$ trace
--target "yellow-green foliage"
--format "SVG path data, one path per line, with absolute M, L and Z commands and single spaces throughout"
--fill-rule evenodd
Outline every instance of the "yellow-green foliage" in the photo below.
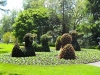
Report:
M 60 50 L 61 44 L 61 40 L 60 42 L 61 36 L 58 36 L 56 40 L 55 46 L 56 48 L 56 50 Z
M 3 39 L 4 43 L 9 43 L 10 39 L 10 32 L 6 32 L 3 36 Z
M 63 49 L 62 47 L 58 56 L 61 60 L 61 58 L 68 59 L 75 59 L 75 51 L 72 45 L 70 44 L 66 44 Z
M 7 32 L 3 35 L 3 39 L 4 43 L 15 42 L 16 38 L 14 37 L 12 32 Z

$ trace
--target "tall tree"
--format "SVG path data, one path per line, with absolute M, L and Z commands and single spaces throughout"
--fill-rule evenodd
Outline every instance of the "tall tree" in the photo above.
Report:
M 9 16 L 5 14 L 4 14 L 1 20 L 2 25 L 2 29 L 5 33 L 6 32 L 10 31 L 11 26 L 10 21 L 11 23 L 10 17 L 11 16 Z
M 7 4 L 7 0 L 0 0 L 0 6 L 4 6 Z M 0 10 L 5 11 L 7 11 L 1 7 L 0 8 Z
M 44 33 L 45 33 L 49 30 L 48 19 L 49 14 L 47 9 L 43 8 L 38 8 L 40 9 L 31 9 L 25 10 L 18 15 L 20 16 L 17 17 L 15 22 L 13 26 L 14 26 L 14 31 L 15 35 L 21 43 L 23 41 L 23 37 L 25 34 L 30 32 L 31 33 L 37 33 L 38 40 L 40 43 L 40 36 Z
M 23 0 L 23 7 L 25 10 L 29 8 L 37 8 L 44 7 L 44 1 L 46 0 Z
M 93 17 L 90 21 L 91 25 L 91 29 L 90 27 L 92 33 L 92 37 L 91 35 L 92 41 L 94 41 L 94 44 L 98 44 L 98 42 L 97 38 L 100 37 L 100 28 L 99 30 L 100 22 L 100 0 L 88 0 L 89 3 L 87 4 L 88 12 L 88 13 L 92 15 Z
M 4 14 L 1 19 L 0 21 L 1 21 L 2 28 L 4 32 L 12 31 L 12 29 L 13 31 L 12 26 L 15 21 L 13 20 L 17 17 L 18 13 L 18 10 L 17 12 L 14 8 L 11 12 L 10 10 L 9 16 L 8 14 Z

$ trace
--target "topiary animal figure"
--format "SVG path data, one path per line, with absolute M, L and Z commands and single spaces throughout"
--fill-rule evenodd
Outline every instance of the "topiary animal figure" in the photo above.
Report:
M 16 43 L 13 48 L 12 51 L 12 57 L 23 57 L 24 55 L 24 54 L 20 48 L 18 44 L 19 43 Z
M 67 44 L 62 48 L 60 50 L 60 54 L 59 52 L 58 58 L 62 59 L 61 58 L 67 59 L 71 59 L 69 60 L 74 59 L 76 58 L 75 53 L 75 51 L 72 45 L 71 44 Z
M 25 43 L 25 47 L 26 53 L 25 51 L 25 56 L 35 56 L 35 51 L 32 45 L 33 41 L 33 35 L 31 33 L 27 33 L 24 37 L 23 39 L 24 39 Z
M 28 34 L 25 34 L 24 38 L 23 38 L 25 42 L 25 45 L 23 49 L 20 48 L 18 44 L 15 44 L 15 45 L 12 51 L 12 57 L 22 57 L 35 56 L 35 51 L 32 45 L 33 42 L 33 38 L 31 33 L 26 33 Z
M 61 36 L 58 36 L 56 40 L 55 46 L 56 48 L 56 50 L 60 50 L 61 46 L 61 40 L 60 42 Z
M 50 49 L 48 44 L 48 40 L 49 38 L 47 34 L 43 34 L 41 37 L 41 41 L 43 50 L 42 51 L 46 52 L 50 52 Z
M 71 30 L 73 31 L 70 31 L 70 35 L 72 36 L 72 42 L 71 42 L 73 46 L 76 51 L 81 51 L 79 44 L 77 41 L 78 34 L 75 30 Z
M 61 37 L 60 42 L 61 40 L 61 45 L 62 49 L 66 44 L 71 44 L 72 40 L 72 38 L 70 34 L 68 33 L 64 33 Z

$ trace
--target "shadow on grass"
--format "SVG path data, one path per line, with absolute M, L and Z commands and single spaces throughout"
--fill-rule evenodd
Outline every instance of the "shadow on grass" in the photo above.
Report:
M 0 72 L 0 75 L 23 75 L 21 74 L 11 73 L 7 74 L 7 73 Z
M 2 53 L 9 53 L 6 51 L 0 51 L 0 55 Z
M 4 49 L 2 48 L 0 48 L 0 49 Z

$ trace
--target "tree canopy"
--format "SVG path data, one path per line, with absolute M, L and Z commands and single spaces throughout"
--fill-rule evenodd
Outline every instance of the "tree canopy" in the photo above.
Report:
M 15 35 L 20 41 L 21 43 L 23 40 L 24 33 L 25 34 L 30 32 L 31 33 L 37 33 L 38 34 L 38 38 L 40 38 L 40 37 L 44 32 L 45 34 L 45 32 L 47 28 L 45 27 L 48 27 L 48 20 L 47 22 L 49 14 L 47 9 L 43 8 L 39 8 L 41 9 L 31 9 L 25 10 L 19 14 L 19 15 L 16 19 L 14 24 L 13 25 L 14 29 L 14 33 Z

